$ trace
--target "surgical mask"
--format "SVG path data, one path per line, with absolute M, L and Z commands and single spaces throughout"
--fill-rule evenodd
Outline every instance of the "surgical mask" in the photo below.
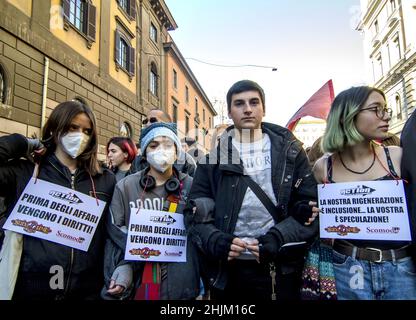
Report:
M 90 136 L 89 136 L 82 132 L 69 132 L 61 137 L 61 143 L 63 147 L 63 149 L 68 155 L 74 159 L 78 157 L 79 155 L 83 153 L 87 146 L 90 139 Z
M 163 173 L 174 163 L 175 159 L 175 148 L 166 149 L 162 148 L 158 148 L 157 150 L 150 152 L 147 153 L 146 157 L 148 164 L 158 171 L 162 173 Z

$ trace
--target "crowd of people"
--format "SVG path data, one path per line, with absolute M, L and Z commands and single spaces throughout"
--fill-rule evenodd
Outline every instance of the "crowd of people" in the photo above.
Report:
M 26 186 L 40 180 L 69 191 L 69 196 L 63 196 L 64 191 L 50 191 L 49 195 L 77 202 L 84 195 L 106 204 L 93 230 L 90 244 L 84 250 L 37 234 L 51 232 L 40 224 L 24 225 L 25 233 L 4 229 L 0 232 L 0 299 L 25 300 L 191 300 L 203 298 L 219 301 L 274 300 L 299 300 L 305 298 L 305 260 L 313 245 L 327 247 L 334 286 L 330 296 L 313 295 L 322 299 L 357 300 L 416 299 L 415 243 L 416 214 L 415 193 L 416 168 L 412 150 L 416 144 L 416 114 L 412 114 L 402 131 L 401 140 L 388 132 L 391 115 L 384 93 L 378 89 L 365 86 L 350 88 L 338 94 L 331 106 L 324 135 L 307 151 L 289 129 L 264 121 L 266 101 L 262 86 L 250 80 L 241 80 L 232 85 L 226 96 L 229 119 L 234 123 L 216 128 L 209 151 L 206 155 L 192 138 L 179 139 L 176 125 L 163 110 L 153 109 L 146 115 L 138 143 L 127 137 L 113 137 L 106 143 L 107 162 L 98 162 L 98 141 L 96 120 L 91 108 L 81 101 L 74 100 L 61 103 L 52 112 L 43 129 L 41 139 L 31 139 L 17 133 L 0 137 L 0 195 L 4 200 L 0 221 L 2 227 L 11 214 L 17 212 L 38 217 L 42 214 L 36 211 L 33 204 L 45 204 L 42 198 L 31 200 L 25 210 L 22 201 L 27 195 Z M 377 239 L 320 239 L 319 217 L 323 214 L 318 201 L 318 185 L 343 183 L 353 186 L 362 181 L 404 181 L 408 212 L 402 219 L 410 224 L 411 240 Z M 162 241 L 158 234 L 175 232 L 183 236 L 182 250 L 170 254 L 182 259 L 160 258 L 163 252 L 151 248 L 152 242 Z M 137 220 L 151 213 L 150 220 L 168 226 L 182 217 L 183 225 L 174 229 L 142 225 Z M 131 244 L 140 237 L 148 247 L 132 249 Z M 55 282 L 53 270 L 61 270 L 61 281 Z M 64 235 L 82 244 L 84 238 Z M 69 208 L 61 206 L 61 212 L 74 213 Z M 22 226 L 22 221 L 14 218 L 13 223 Z M 132 259 L 133 254 L 142 258 Z

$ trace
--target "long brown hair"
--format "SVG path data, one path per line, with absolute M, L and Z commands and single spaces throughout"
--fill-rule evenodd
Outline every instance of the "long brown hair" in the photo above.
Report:
M 53 110 L 44 127 L 42 133 L 42 141 L 47 148 L 47 154 L 53 153 L 56 149 L 57 144 L 59 144 L 61 136 L 68 132 L 73 119 L 80 113 L 85 113 L 91 122 L 92 130 L 88 145 L 82 154 L 77 157 L 77 166 L 84 169 L 94 177 L 97 173 L 101 173 L 101 169 L 97 158 L 98 142 L 96 120 L 92 110 L 85 104 L 76 100 L 72 100 L 61 103 Z

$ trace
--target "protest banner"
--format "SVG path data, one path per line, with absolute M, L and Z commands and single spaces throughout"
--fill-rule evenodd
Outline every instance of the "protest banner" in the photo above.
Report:
M 186 256 L 187 238 L 182 214 L 171 212 L 143 209 L 138 210 L 134 208 L 131 211 L 125 254 L 125 260 L 132 260 L 156 262 L 186 262 Z
M 89 246 L 98 224 L 106 203 L 97 199 L 71 189 L 45 181 L 38 179 L 32 178 L 25 188 L 7 220 L 3 228 L 26 235 L 47 240 L 84 251 L 88 251 Z
M 326 238 L 356 239 L 367 240 L 391 240 L 404 241 L 411 240 L 409 221 L 405 195 L 402 181 L 390 180 L 385 180 L 381 181 L 364 181 L 343 183 L 323 184 L 318 185 L 318 195 L 320 212 L 320 238 Z

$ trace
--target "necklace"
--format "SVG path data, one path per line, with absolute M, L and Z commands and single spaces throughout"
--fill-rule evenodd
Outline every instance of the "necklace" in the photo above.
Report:
M 374 151 L 374 147 L 372 144 L 373 158 L 372 162 L 368 168 L 363 171 L 359 172 L 360 171 L 355 171 L 347 167 L 343 161 L 340 153 L 339 152 L 339 157 L 342 164 L 345 169 L 355 174 L 364 174 L 370 170 L 373 166 L 375 162 L 376 156 L 375 149 Z

